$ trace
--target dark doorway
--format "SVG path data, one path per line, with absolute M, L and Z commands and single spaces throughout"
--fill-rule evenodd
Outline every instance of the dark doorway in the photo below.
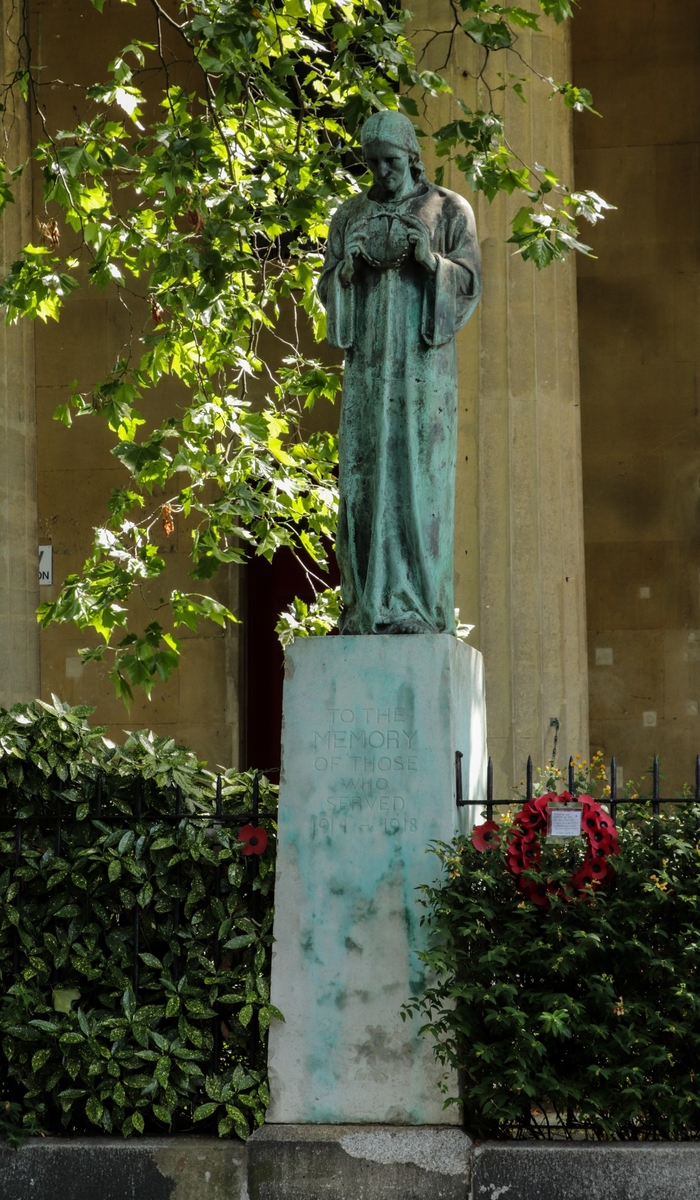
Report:
M 313 592 L 303 567 L 289 549 L 277 550 L 271 563 L 257 556 L 247 565 L 246 674 L 246 764 L 248 768 L 272 769 L 280 766 L 283 675 L 284 662 L 282 649 L 275 628 L 279 615 L 297 596 L 308 602 L 313 599 Z M 332 550 L 329 555 L 328 586 L 337 586 L 340 576 Z M 318 568 L 314 566 L 314 573 L 318 575 Z

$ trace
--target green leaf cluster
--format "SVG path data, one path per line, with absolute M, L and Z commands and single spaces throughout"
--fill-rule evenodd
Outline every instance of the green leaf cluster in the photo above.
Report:
M 266 855 L 253 861 L 243 856 L 237 824 L 216 820 L 214 779 L 190 752 L 152 734 L 133 735 L 121 751 L 86 723 L 89 710 L 55 702 L 50 706 L 37 702 L 0 711 L 0 968 L 5 987 L 0 1003 L 0 1105 L 9 1134 L 51 1132 L 136 1134 L 209 1129 L 245 1138 L 263 1120 L 268 1098 L 265 1041 L 270 1020 L 283 1018 L 268 1000 L 274 867 L 275 789 L 262 779 L 259 813 L 270 837 Z M 250 813 L 252 776 L 227 771 L 222 780 L 222 813 Z M 134 929 L 138 929 L 138 990 L 134 973 Z M 175 788 L 182 788 L 182 816 L 177 818 Z M 60 843 L 55 818 L 60 804 Z
M 648 805 L 627 802 L 617 810 L 621 852 L 614 860 L 614 879 L 583 899 L 554 895 L 546 911 L 523 898 L 505 864 L 506 836 L 497 849 L 480 854 L 466 837 L 436 848 L 445 873 L 442 884 L 425 892 L 426 915 L 436 935 L 434 947 L 424 958 L 441 979 L 411 1011 L 421 1014 L 441 1060 L 460 1070 L 467 1127 L 479 1136 L 590 1137 L 602 1139 L 697 1138 L 700 1132 L 700 937 L 700 805 L 668 805 L 654 821 Z M 541 879 L 564 885 L 584 851 L 573 843 L 565 848 L 542 847 Z
M 298 636 L 322 636 L 329 633 L 337 625 L 341 609 L 340 587 L 317 592 L 315 601 L 309 604 L 296 597 L 290 607 L 282 613 L 276 626 L 276 631 L 283 646 L 289 645 Z
M 178 625 L 194 628 L 200 620 L 234 621 L 235 615 L 196 586 L 227 566 L 286 547 L 324 569 L 337 518 L 337 442 L 330 433 L 309 432 L 308 409 L 334 402 L 342 385 L 342 370 L 319 359 L 314 343 L 325 336 L 325 317 L 316 289 L 329 222 L 335 208 L 367 182 L 357 143 L 358 126 L 373 111 L 399 108 L 419 120 L 428 98 L 452 92 L 446 76 L 417 64 L 401 6 L 376 0 L 180 0 L 166 8 L 148 0 L 124 0 L 142 7 L 153 37 L 116 47 L 106 77 L 83 89 L 75 127 L 55 129 L 44 110 L 42 77 L 25 28 L 22 69 L 12 83 L 39 110 L 41 133 L 32 154 L 44 184 L 44 245 L 27 245 L 0 285 L 0 304 L 10 322 L 22 317 L 58 320 L 65 301 L 77 286 L 116 289 L 131 332 L 111 370 L 84 393 L 75 385 L 54 411 L 62 424 L 97 415 L 114 434 L 113 454 L 125 472 L 81 572 L 64 579 L 59 597 L 38 610 L 42 624 L 68 621 L 95 632 L 105 645 L 87 650 L 85 659 L 109 656 L 111 682 L 128 705 L 137 686 L 147 693 L 176 668 L 179 654 Z M 539 0 L 538 11 L 481 0 L 453 4 L 454 36 L 466 37 L 479 49 L 478 85 L 486 100 L 435 133 L 439 156 L 454 162 L 471 187 L 491 200 L 500 192 L 522 192 L 527 203 L 514 218 L 512 240 L 520 254 L 540 268 L 586 246 L 578 238 L 576 219 L 598 220 L 608 205 L 591 192 L 573 192 L 548 168 L 524 164 L 510 145 L 497 106 L 498 92 L 511 87 L 524 102 L 523 80 L 508 76 L 496 87 L 490 70 L 494 54 L 515 48 L 519 35 L 538 30 L 543 17 L 560 22 L 571 15 L 569 0 Z M 170 586 L 160 530 L 174 525 L 190 542 L 192 588 Z M 159 619 L 138 632 L 129 628 L 129 599 L 164 575 Z M 538 76 L 553 98 L 575 111 L 592 108 L 588 90 Z M 161 420 L 150 409 L 150 395 L 165 378 L 180 386 L 182 400 Z M 0 211 L 12 198 L 13 183 L 23 166 L 0 163 Z M 284 632 L 319 630 L 317 617 L 298 608 Z

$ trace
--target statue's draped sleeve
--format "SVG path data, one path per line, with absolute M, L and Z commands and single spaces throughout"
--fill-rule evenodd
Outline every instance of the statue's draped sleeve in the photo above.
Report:
M 354 337 L 354 317 L 355 299 L 353 286 L 344 287 L 340 279 L 340 272 L 344 259 L 344 238 L 347 219 L 345 212 L 341 210 L 332 217 L 328 238 L 324 266 L 318 287 L 318 292 L 327 314 L 327 341 L 332 346 L 346 350 L 352 348 Z
M 470 206 L 464 202 L 457 204 L 458 197 L 451 198 L 448 212 L 443 211 L 431 231 L 431 242 L 438 264 L 434 279 L 425 287 L 421 325 L 421 335 L 428 348 L 446 344 L 466 322 L 477 304 L 480 293 L 480 259 L 474 219 Z M 425 215 L 429 221 L 431 215 L 429 208 Z

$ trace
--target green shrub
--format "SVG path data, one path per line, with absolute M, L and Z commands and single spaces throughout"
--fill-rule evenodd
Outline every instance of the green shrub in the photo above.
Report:
M 215 812 L 215 780 L 190 751 L 146 732 L 131 735 L 122 749 L 87 724 L 88 708 L 70 708 L 54 698 L 53 706 L 37 702 L 0 711 L 0 969 L 5 990 L 0 1001 L 1 1062 L 0 1109 L 6 1130 L 123 1134 L 212 1129 L 244 1137 L 263 1120 L 267 1101 L 265 1036 L 275 1011 L 268 1002 L 274 865 L 275 789 L 262 779 L 259 814 L 271 840 L 263 857 L 243 856 L 238 823 L 222 823 L 196 815 Z M 252 776 L 227 772 L 222 779 L 222 813 L 227 815 L 251 811 Z M 134 935 L 138 928 L 138 991 L 134 986 Z M 179 786 L 184 816 L 171 821 Z M 61 802 L 60 849 L 56 841 L 56 813 Z M 102 813 L 95 815 L 99 776 Z M 18 858 L 17 823 L 22 831 Z
M 407 1011 L 423 1015 L 441 1060 L 459 1070 L 467 1128 L 477 1136 L 573 1136 L 576 1126 L 596 1138 L 688 1138 L 700 1136 L 700 807 L 695 803 L 667 806 L 655 823 L 648 804 L 628 803 L 618 809 L 620 853 L 614 861 L 614 878 L 595 891 L 576 899 L 567 883 L 584 854 L 583 838 L 558 848 L 544 844 L 538 880 L 555 888 L 548 908 L 539 907 L 521 893 L 505 865 L 506 833 L 496 848 L 480 853 L 466 837 L 435 849 L 445 870 L 442 885 L 424 890 L 427 915 L 437 937 L 426 959 L 438 979 L 422 1002 L 412 1002 Z

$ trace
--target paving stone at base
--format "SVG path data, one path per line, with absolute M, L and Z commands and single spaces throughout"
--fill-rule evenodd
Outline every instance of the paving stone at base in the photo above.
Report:
M 101 1138 L 31 1138 L 17 1149 L 0 1148 L 0 1200 L 247 1200 L 245 1145 L 240 1142 L 215 1138 L 177 1137 L 124 1140 Z
M 461 1129 L 446 1127 L 267 1125 L 253 1135 L 246 1146 L 236 1140 L 190 1137 L 152 1139 L 62 1138 L 30 1139 L 15 1151 L 0 1143 L 0 1200 L 700 1200 L 700 1143 L 591 1144 L 587 1145 L 491 1143 L 475 1146 Z
M 635 1144 L 537 1145 L 484 1143 L 473 1150 L 473 1200 L 698 1200 L 700 1196 L 700 1146 L 696 1143 L 665 1143 Z
M 391 1128 L 386 1126 L 328 1125 L 275 1125 L 262 1126 L 248 1141 L 248 1181 L 250 1200 L 466 1200 L 469 1193 L 469 1157 L 471 1141 L 462 1130 L 448 1127 Z

